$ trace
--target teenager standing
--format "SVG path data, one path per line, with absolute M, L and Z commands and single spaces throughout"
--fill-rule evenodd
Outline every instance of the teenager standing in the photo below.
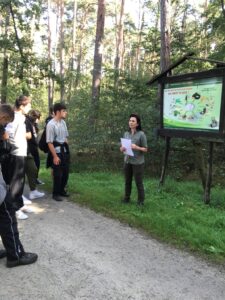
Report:
M 53 187 L 52 198 L 56 201 L 61 201 L 64 199 L 61 197 L 67 197 L 69 196 L 65 190 L 67 183 L 69 175 L 69 160 L 70 154 L 69 156 L 68 136 L 68 132 L 65 120 L 67 115 L 66 106 L 62 103 L 55 103 L 53 107 L 54 116 L 48 123 L 46 129 L 46 141 L 48 144 L 52 162 L 50 163 L 53 171 Z

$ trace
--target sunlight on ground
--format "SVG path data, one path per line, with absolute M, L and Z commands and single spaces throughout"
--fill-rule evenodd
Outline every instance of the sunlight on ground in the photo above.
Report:
M 30 207 L 35 211 L 32 213 L 37 214 L 42 213 L 46 211 L 46 208 L 41 207 L 40 208 L 38 204 L 33 204 L 28 206 Z M 30 214 L 32 214 L 31 212 Z

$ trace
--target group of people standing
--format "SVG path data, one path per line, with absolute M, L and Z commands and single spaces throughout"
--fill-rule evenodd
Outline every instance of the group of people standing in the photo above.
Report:
M 28 96 L 21 96 L 16 99 L 14 109 L 9 105 L 6 104 L 0 105 L 0 159 L 2 178 L 0 182 L 0 234 L 5 250 L 0 250 L 0 258 L 7 257 L 6 267 L 12 267 L 34 263 L 39 256 L 35 253 L 26 252 L 20 240 L 17 223 L 19 216 L 18 212 L 23 212 L 24 208 L 24 204 L 29 204 L 34 199 L 43 197 L 44 193 L 37 190 L 36 185 L 41 182 L 38 178 L 38 173 L 40 166 L 37 137 L 38 129 L 37 125 L 41 115 L 38 110 L 31 110 L 31 102 Z M 46 135 L 46 143 L 48 146 L 47 167 L 51 167 L 53 182 L 52 199 L 56 201 L 63 201 L 64 197 L 70 197 L 66 190 L 69 174 L 70 153 L 68 143 L 68 132 L 65 120 L 67 115 L 66 106 L 62 103 L 55 103 L 50 117 L 46 119 L 45 131 Z M 131 194 L 133 175 L 137 188 L 138 194 L 137 205 L 143 206 L 145 197 L 143 184 L 144 164 L 144 153 L 147 152 L 147 140 L 145 134 L 142 130 L 140 117 L 135 114 L 131 114 L 129 118 L 129 129 L 124 133 L 124 138 L 131 141 L 132 156 L 127 155 L 125 147 L 121 146 L 119 150 L 125 154 L 124 164 L 125 184 L 125 194 L 123 200 L 124 203 L 129 203 Z M 30 188 L 29 199 L 26 199 L 23 194 L 25 179 L 25 174 Z M 3 148 L 7 150 L 2 151 Z
M 40 157 L 39 159 L 37 136 L 38 130 L 37 123 L 41 115 L 39 111 L 35 110 L 31 110 L 31 102 L 28 96 L 21 96 L 16 99 L 14 109 L 9 105 L 0 105 L 0 142 L 9 149 L 0 153 L 1 169 L 3 179 L 0 184 L 0 234 L 5 250 L 0 250 L 0 258 L 7 257 L 6 267 L 12 267 L 34 263 L 37 259 L 38 255 L 34 253 L 26 252 L 25 251 L 20 240 L 17 224 L 18 213 L 25 207 L 23 202 L 31 203 L 31 200 L 38 198 L 43 197 L 44 193 L 40 192 L 36 189 L 36 185 L 41 182 L 38 178 L 38 172 L 40 165 Z M 69 197 L 65 189 L 68 180 L 69 168 L 69 150 L 67 138 L 68 134 L 65 121 L 64 120 L 67 114 L 65 105 L 61 103 L 56 103 L 53 108 L 54 114 L 53 118 L 48 123 L 46 129 L 46 139 L 49 149 L 49 165 L 52 169 L 53 181 L 53 199 L 57 201 L 62 201 L 64 197 Z M 30 200 L 25 198 L 23 194 L 25 179 L 25 174 L 27 175 L 28 183 L 30 190 L 29 196 Z

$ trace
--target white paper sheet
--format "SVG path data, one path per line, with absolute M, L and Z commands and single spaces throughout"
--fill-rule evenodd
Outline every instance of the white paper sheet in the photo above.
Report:
M 131 147 L 131 139 L 121 138 L 121 143 L 123 148 L 124 146 L 126 149 L 126 151 L 124 151 L 124 154 L 126 154 L 130 156 L 134 156 L 134 154 Z

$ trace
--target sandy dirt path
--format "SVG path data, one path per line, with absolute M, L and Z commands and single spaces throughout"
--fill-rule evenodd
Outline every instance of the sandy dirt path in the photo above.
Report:
M 184 252 L 180 251 L 147 237 L 138 231 L 118 222 L 102 216 L 68 201 L 58 203 L 49 198 L 34 200 L 32 206 L 35 211 L 28 219 L 19 222 L 21 240 L 26 250 L 38 253 L 39 257 L 37 264 L 9 269 L 5 267 L 5 259 L 0 259 L 0 275 L 1 281 L 0 300 L 26 300 L 30 299 L 63 300 L 80 299 L 109 300 L 170 300 L 183 299 L 192 300 L 196 299 L 225 300 L 225 268 L 213 266 Z

